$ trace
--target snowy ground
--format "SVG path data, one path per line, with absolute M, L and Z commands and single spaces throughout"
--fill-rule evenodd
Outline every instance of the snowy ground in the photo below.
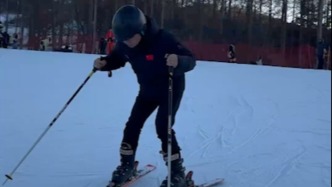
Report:
M 194 176 L 197 184 L 219 176 L 225 178 L 224 187 L 331 187 L 331 71 L 312 70 L 206 62 L 198 62 L 196 69 L 187 74 L 187 88 L 178 114 L 175 128 L 179 142 L 182 147 L 186 169 L 195 171 Z M 6 187 L 104 187 L 109 179 L 113 170 L 119 163 L 119 155 L 118 151 L 123 129 L 138 90 L 135 77 L 129 65 L 113 73 L 113 77 L 109 79 L 105 73 L 97 73 L 93 76 L 34 150 L 13 175 L 14 180 L 6 183 Z M 4 175 L 10 173 L 18 162 L 40 135 L 86 77 L 92 69 L 92 61 L 98 56 L 90 55 L 48 52 L 41 52 L 0 49 L 0 174 L 5 181 Z M 150 163 L 158 166 L 157 170 L 133 185 L 133 187 L 157 187 L 166 175 L 166 169 L 159 153 L 160 144 L 155 133 L 153 114 L 146 123 L 141 136 L 137 157 L 141 164 Z

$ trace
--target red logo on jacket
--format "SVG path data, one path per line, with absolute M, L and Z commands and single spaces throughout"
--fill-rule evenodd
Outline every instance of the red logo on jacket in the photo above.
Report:
M 146 60 L 149 61 L 153 61 L 154 59 L 154 55 L 152 54 L 147 54 L 146 56 Z

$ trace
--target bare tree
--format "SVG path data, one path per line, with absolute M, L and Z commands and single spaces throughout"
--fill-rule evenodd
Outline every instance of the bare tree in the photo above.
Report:
M 282 14 L 281 18 L 282 24 L 281 45 L 282 50 L 283 54 L 283 56 L 285 55 L 286 43 L 287 37 L 286 39 L 287 33 L 287 22 L 288 14 L 287 16 L 288 4 L 288 0 L 282 0 Z
M 8 32 L 8 28 L 9 16 L 9 0 L 6 0 L 6 23 L 5 21 L 6 32 Z
M 203 23 L 204 13 L 203 15 L 204 11 L 204 0 L 198 0 L 196 1 L 198 10 L 197 14 L 198 13 L 197 15 L 198 17 L 198 28 L 199 26 L 198 33 L 198 41 L 202 41 L 203 35 Z
M 232 15 L 232 0 L 229 0 L 228 3 L 228 18 L 231 19 Z
M 56 9 L 56 2 L 54 1 L 52 1 L 52 5 L 51 9 L 52 13 L 51 12 L 52 17 L 51 22 L 51 29 L 52 37 L 51 35 L 52 41 L 52 47 L 53 49 L 55 44 L 56 38 L 55 38 L 56 36 L 56 25 L 57 15 L 56 11 L 60 9 Z
M 220 3 L 220 17 L 219 15 L 217 19 L 212 19 L 217 21 L 217 23 L 212 23 L 214 24 L 218 24 L 219 22 L 219 26 L 220 34 L 224 33 L 223 32 L 224 28 L 223 29 L 224 25 L 223 22 L 225 18 L 224 18 L 226 14 L 226 0 L 221 0 Z M 214 5 L 214 9 L 217 9 L 218 7 Z M 213 18 L 216 16 L 215 14 Z M 214 2 L 217 3 L 217 1 Z
M 150 0 L 150 16 L 153 17 L 154 15 L 154 0 Z
M 165 12 L 165 0 L 161 0 L 159 1 L 161 4 L 161 9 L 160 24 L 161 28 L 165 27 L 164 26 L 164 24 L 165 14 L 164 16 Z
M 92 53 L 96 53 L 97 51 L 96 41 L 97 35 L 96 31 L 97 25 L 97 14 L 98 0 L 93 0 L 93 20 L 92 22 L 93 26 L 93 30 L 92 45 Z
M 212 18 L 215 18 L 216 16 L 216 14 L 218 10 L 218 0 L 213 0 L 212 13 Z
M 246 26 L 247 30 L 247 41 L 250 45 L 252 42 L 252 33 L 253 17 L 253 0 L 247 0 L 246 9 L 246 22 L 247 28 Z
M 318 20 L 317 35 L 317 40 L 321 40 L 323 37 L 323 29 L 322 25 L 323 21 L 323 7 L 324 9 L 323 5 L 325 4 L 324 0 L 318 0 Z

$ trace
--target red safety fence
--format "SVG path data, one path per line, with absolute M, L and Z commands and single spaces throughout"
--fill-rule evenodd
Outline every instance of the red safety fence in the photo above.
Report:
M 280 48 L 266 47 L 267 46 L 262 47 L 252 46 L 245 44 L 236 44 L 236 53 L 237 63 L 246 64 L 253 64 L 257 61 L 260 56 L 263 64 L 266 65 L 288 67 L 307 68 L 315 68 L 316 61 L 315 48 L 309 45 L 303 45 L 295 47 L 287 47 L 283 52 Z M 217 61 L 228 62 L 227 53 L 229 44 L 214 44 L 201 42 L 191 41 L 185 41 L 184 44 L 186 46 L 192 51 L 198 60 Z M 75 52 L 84 53 L 97 53 L 98 49 L 93 50 L 92 37 L 88 36 L 79 36 L 75 37 L 71 37 L 71 45 Z M 28 43 L 27 48 L 34 50 L 38 50 L 40 39 L 36 38 L 30 38 Z M 59 43 L 53 43 L 52 45 L 53 49 L 60 48 Z M 98 46 L 98 41 L 96 41 L 95 45 L 96 49 Z M 330 70 L 330 64 L 328 68 Z
M 238 63 L 248 64 L 255 63 L 257 59 L 261 56 L 263 64 L 268 65 L 288 67 L 313 68 L 316 62 L 315 53 L 315 48 L 308 45 L 304 45 L 296 47 L 292 47 L 286 48 L 284 52 L 280 49 L 269 47 L 258 47 L 252 46 L 245 44 L 236 44 L 236 57 Z M 208 60 L 213 61 L 228 61 L 227 54 L 229 44 L 212 44 L 190 41 L 188 42 L 184 42 L 187 47 L 191 49 L 198 59 Z

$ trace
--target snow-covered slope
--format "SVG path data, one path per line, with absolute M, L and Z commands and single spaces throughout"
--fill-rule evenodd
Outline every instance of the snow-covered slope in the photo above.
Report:
M 187 169 L 195 171 L 194 178 L 198 184 L 216 177 L 225 177 L 224 187 L 326 187 L 331 186 L 331 71 L 325 71 L 207 62 L 200 61 L 195 69 L 187 74 L 187 88 L 176 121 L 175 128 Z M 119 163 L 119 147 L 125 122 L 128 117 L 138 89 L 135 76 L 129 64 L 125 68 L 115 71 L 111 79 L 104 73 L 96 72 L 89 81 L 38 145 L 13 175 L 14 180 L 6 182 L 6 187 L 104 187 L 109 179 L 113 170 Z M 32 145 L 82 82 L 92 69 L 92 61 L 99 56 L 50 52 L 41 52 L 0 49 L 0 174 L 5 181 L 4 175 L 10 173 L 22 157 Z M 155 112 L 147 121 L 141 135 L 137 156 L 141 164 L 150 163 L 158 166 L 157 170 L 135 183 L 133 187 L 158 186 L 167 174 L 166 168 L 159 153 L 160 147 L 154 128 Z

